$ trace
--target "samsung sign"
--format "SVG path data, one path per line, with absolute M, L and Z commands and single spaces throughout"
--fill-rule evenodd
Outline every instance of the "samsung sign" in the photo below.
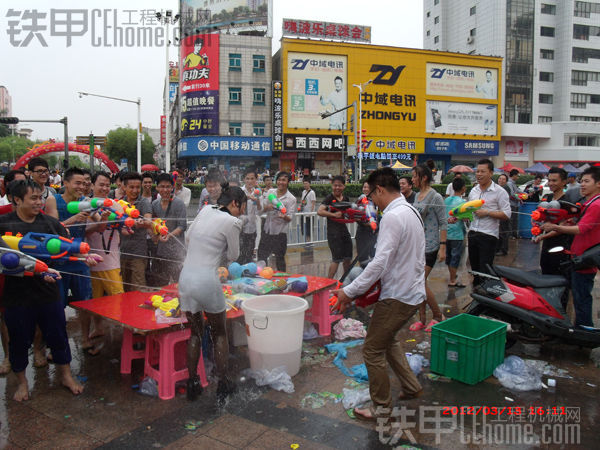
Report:
M 497 141 L 460 140 L 448 139 L 425 139 L 425 154 L 453 154 L 483 156 L 496 156 L 499 152 L 499 142 Z
M 269 137 L 238 137 L 230 136 L 226 137 L 222 136 L 202 136 L 200 137 L 191 137 L 183 138 L 179 141 L 178 148 L 178 157 L 185 157 L 220 156 L 246 156 L 269 157 L 272 155 L 272 139 Z

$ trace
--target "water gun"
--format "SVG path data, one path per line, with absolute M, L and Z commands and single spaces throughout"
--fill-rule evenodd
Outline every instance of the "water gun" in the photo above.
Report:
M 0 274 L 14 276 L 29 276 L 38 275 L 42 276 L 49 275 L 56 278 L 56 274 L 52 273 L 48 273 L 48 266 L 42 261 L 24 253 L 10 248 L 0 247 Z
M 82 212 L 90 212 L 110 207 L 113 203 L 113 200 L 108 198 L 92 198 L 79 201 L 72 201 L 67 204 L 67 211 L 72 214 L 76 214 Z
M 130 217 L 134 219 L 138 218 L 140 214 L 139 210 L 129 203 L 124 200 L 117 200 L 116 203 L 117 203 L 122 207 L 125 214 Z
M 22 237 L 19 233 L 15 236 L 8 232 L 0 238 L 9 248 L 20 251 L 33 257 L 46 261 L 52 260 L 71 261 L 78 261 L 82 259 L 72 254 L 87 254 L 90 249 L 89 245 L 79 239 L 71 239 L 56 235 L 50 234 L 29 232 Z
M 260 197 L 262 193 L 261 189 L 257 187 L 255 187 L 254 191 L 253 189 L 253 194 L 255 198 L 254 202 L 257 203 L 257 202 Z
M 268 195 L 268 200 L 272 205 L 274 209 L 279 211 L 283 214 L 286 214 L 287 212 L 286 208 L 283 205 L 280 200 L 278 200 L 275 194 L 273 193 L 272 193 Z
M 341 202 L 334 200 L 329 207 L 329 212 L 333 212 L 342 211 L 342 218 L 330 218 L 332 221 L 340 223 L 363 222 L 370 221 L 367 214 L 366 209 L 363 205 L 358 205 L 354 203 L 348 202 Z
M 379 280 L 369 288 L 367 292 L 358 297 L 353 300 L 355 304 L 360 307 L 365 308 L 378 301 L 381 291 L 381 283 Z M 331 311 L 335 311 L 339 310 L 339 305 L 336 306 L 339 298 L 335 295 L 330 297 L 329 302 L 329 306 Z M 335 289 L 338 290 L 343 286 L 341 281 L 338 281 Z
M 146 300 L 145 304 L 164 311 L 166 317 L 177 317 L 181 314 L 179 301 L 177 297 L 164 296 L 158 295 L 154 295 L 148 300 Z
M 531 232 L 533 236 L 539 236 L 542 232 L 540 225 L 544 222 L 559 223 L 565 220 L 579 217 L 581 210 L 581 205 L 559 200 L 554 200 L 549 202 L 540 202 L 536 210 L 532 211 L 532 227 Z
M 59 184 L 51 184 L 50 186 L 57 191 L 61 189 L 61 185 Z
M 154 218 L 151 223 L 153 232 L 157 235 L 161 235 L 163 236 L 168 235 L 169 231 L 166 225 L 164 220 L 159 218 Z
M 376 231 L 377 227 L 376 214 L 372 211 L 370 203 L 367 197 L 366 196 L 359 200 L 359 204 L 360 204 L 364 207 L 366 216 L 368 218 L 369 224 L 369 225 L 373 231 Z
M 473 212 L 478 209 L 482 207 L 485 202 L 483 199 L 477 199 L 462 203 L 449 211 L 449 215 L 458 219 L 464 219 L 473 220 Z
M 529 195 L 526 193 L 522 192 L 519 192 L 514 194 L 517 200 L 524 201 L 525 201 L 528 199 Z

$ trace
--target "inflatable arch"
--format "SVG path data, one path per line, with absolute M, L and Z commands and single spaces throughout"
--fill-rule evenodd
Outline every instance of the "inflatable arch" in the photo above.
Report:
M 62 143 L 45 142 L 45 143 L 35 145 L 15 163 L 14 169 L 25 167 L 32 158 L 41 156 L 48 153 L 57 152 L 64 152 L 64 144 Z M 118 166 L 105 154 L 98 150 L 94 150 L 94 158 L 100 159 L 109 169 L 113 173 L 117 173 L 119 170 Z M 85 145 L 79 145 L 69 142 L 68 147 L 69 152 L 83 153 L 89 155 L 89 146 Z

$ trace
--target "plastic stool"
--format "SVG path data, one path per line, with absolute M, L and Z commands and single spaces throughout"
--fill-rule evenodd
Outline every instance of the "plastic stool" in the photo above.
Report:
M 330 291 L 326 290 L 313 294 L 313 299 L 312 308 L 306 312 L 306 320 L 317 324 L 319 335 L 324 336 L 329 336 L 331 333 L 331 324 L 334 322 L 343 318 L 342 314 L 333 315 L 330 311 L 329 304 Z
M 159 398 L 164 400 L 171 399 L 175 396 L 175 383 L 180 380 L 189 379 L 188 368 L 176 369 L 176 347 L 178 343 L 184 343 L 191 337 L 191 330 L 187 327 L 186 329 L 163 333 L 147 335 L 146 344 L 144 374 L 152 378 L 157 381 L 158 385 Z M 202 352 L 200 355 L 197 370 L 202 386 L 206 387 L 208 384 L 205 371 Z M 158 368 L 154 368 L 152 364 L 156 362 L 156 353 L 158 353 Z
M 145 349 L 139 350 L 134 349 L 134 344 L 143 343 L 146 341 L 146 336 L 132 333 L 134 332 L 124 327 L 123 334 L 121 352 L 121 368 L 120 370 L 121 374 L 131 374 L 132 360 L 137 359 L 143 359 L 145 356 Z

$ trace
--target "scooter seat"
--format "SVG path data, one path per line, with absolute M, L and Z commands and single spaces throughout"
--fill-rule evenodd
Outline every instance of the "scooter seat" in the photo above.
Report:
M 536 288 L 547 288 L 565 286 L 569 283 L 566 278 L 559 275 L 544 275 L 533 272 L 528 272 L 515 268 L 503 266 L 495 266 L 492 267 L 496 273 L 500 276 L 524 285 L 530 286 Z

